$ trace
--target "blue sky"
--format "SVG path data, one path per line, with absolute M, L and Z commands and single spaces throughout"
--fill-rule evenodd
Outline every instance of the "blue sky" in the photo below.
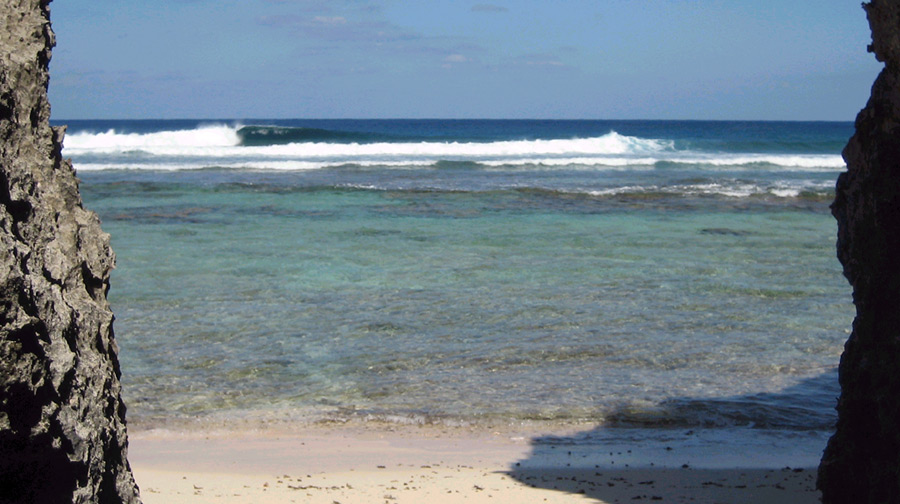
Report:
M 851 120 L 864 104 L 881 65 L 865 49 L 871 38 L 859 0 L 605 0 L 529 1 L 297 0 L 55 0 L 50 7 L 58 44 L 52 58 L 50 94 L 54 119 L 133 118 L 503 118 Z

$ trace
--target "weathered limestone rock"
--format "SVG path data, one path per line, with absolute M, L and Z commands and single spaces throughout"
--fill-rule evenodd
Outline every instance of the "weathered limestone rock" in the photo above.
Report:
M 832 211 L 838 222 L 838 256 L 852 287 L 857 313 L 852 333 L 845 346 L 839 370 L 842 391 L 837 408 L 839 415 L 836 432 L 829 442 L 820 465 L 818 487 L 822 490 L 824 503 L 900 503 L 900 0 L 874 0 L 865 6 L 874 40 L 869 49 L 886 66 L 873 84 L 871 99 L 856 118 L 856 132 L 842 153 L 849 169 L 839 177 Z
M 112 330 L 113 317 L 106 299 L 110 271 L 114 263 L 108 235 L 102 232 L 97 215 L 83 209 L 72 164 L 61 159 L 60 151 L 64 130 L 49 127 L 50 107 L 47 99 L 48 65 L 54 40 L 49 21 L 49 0 L 0 0 L 0 502 L 139 502 L 138 491 L 126 458 L 125 408 L 121 400 L 117 349 Z

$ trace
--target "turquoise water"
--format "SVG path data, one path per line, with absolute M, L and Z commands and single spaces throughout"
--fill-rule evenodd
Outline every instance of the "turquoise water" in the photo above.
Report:
M 843 167 L 838 151 L 852 126 L 844 123 L 688 123 L 359 121 L 280 125 L 279 139 L 264 143 L 246 125 L 276 122 L 205 122 L 213 126 L 170 122 L 79 123 L 70 127 L 64 154 L 73 157 L 86 206 L 99 213 L 119 259 L 110 290 L 130 420 L 148 425 L 214 416 L 357 419 L 420 423 L 594 422 L 635 427 L 748 427 L 790 431 L 830 429 L 837 386 L 834 371 L 853 316 L 850 292 L 834 256 L 835 224 L 828 211 L 834 179 Z

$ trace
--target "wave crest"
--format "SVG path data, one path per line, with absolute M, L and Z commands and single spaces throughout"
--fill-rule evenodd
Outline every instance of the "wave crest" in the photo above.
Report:
M 66 149 L 82 152 L 88 151 L 103 153 L 141 150 L 152 152 L 156 149 L 186 149 L 202 147 L 233 147 L 240 144 L 240 138 L 237 133 L 238 128 L 232 126 L 212 124 L 198 127 L 194 129 L 166 131 L 147 133 L 122 133 L 112 129 L 105 132 L 96 133 L 90 132 L 80 132 L 66 135 L 64 143 Z
M 75 151 L 92 151 L 98 153 L 110 153 L 140 150 L 153 154 L 166 155 L 191 155 L 190 148 L 242 147 L 241 151 L 252 155 L 343 156 L 358 155 L 423 156 L 486 156 L 523 155 L 632 154 L 674 150 L 674 141 L 646 139 L 621 135 L 613 131 L 605 136 L 590 138 L 525 140 L 511 140 L 486 142 L 434 141 L 389 141 L 387 136 L 309 128 L 292 128 L 257 126 L 206 125 L 195 129 L 144 133 L 121 133 L 114 130 L 99 133 L 81 132 L 68 135 L 65 141 L 65 148 Z M 235 155 L 234 151 L 223 151 L 222 155 Z
M 439 167 L 452 163 L 493 167 L 620 169 L 656 169 L 692 165 L 708 170 L 737 167 L 764 170 L 770 167 L 795 171 L 833 171 L 843 169 L 845 164 L 839 155 L 821 154 L 776 154 L 712 152 L 677 149 L 673 140 L 645 138 L 623 135 L 613 131 L 601 136 L 586 138 L 475 141 L 442 141 L 420 138 L 413 139 L 372 134 L 311 128 L 210 124 L 191 129 L 142 133 L 123 133 L 112 129 L 105 132 L 76 132 L 65 137 L 64 155 L 71 156 L 80 169 L 135 168 L 138 157 L 145 165 L 178 169 L 194 169 L 215 166 L 274 170 L 321 169 L 344 166 Z

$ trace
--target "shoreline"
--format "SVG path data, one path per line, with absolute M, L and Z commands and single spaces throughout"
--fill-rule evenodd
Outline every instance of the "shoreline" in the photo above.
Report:
M 606 440 L 591 439 L 590 443 L 580 444 L 571 442 L 584 434 L 583 429 L 542 431 L 533 427 L 500 431 L 460 427 L 376 425 L 331 425 L 281 429 L 193 431 L 139 430 L 130 435 L 129 458 L 145 503 L 244 503 L 321 502 L 325 504 L 367 502 L 408 503 L 493 502 L 628 502 L 646 500 L 665 502 L 720 502 L 817 503 L 820 495 L 814 490 L 817 459 L 821 452 L 776 454 L 766 440 L 741 459 L 719 433 L 700 431 L 683 439 L 638 440 L 626 431 L 612 433 Z M 810 440 L 798 449 L 807 451 L 819 442 Z M 781 456 L 797 465 L 776 464 Z

